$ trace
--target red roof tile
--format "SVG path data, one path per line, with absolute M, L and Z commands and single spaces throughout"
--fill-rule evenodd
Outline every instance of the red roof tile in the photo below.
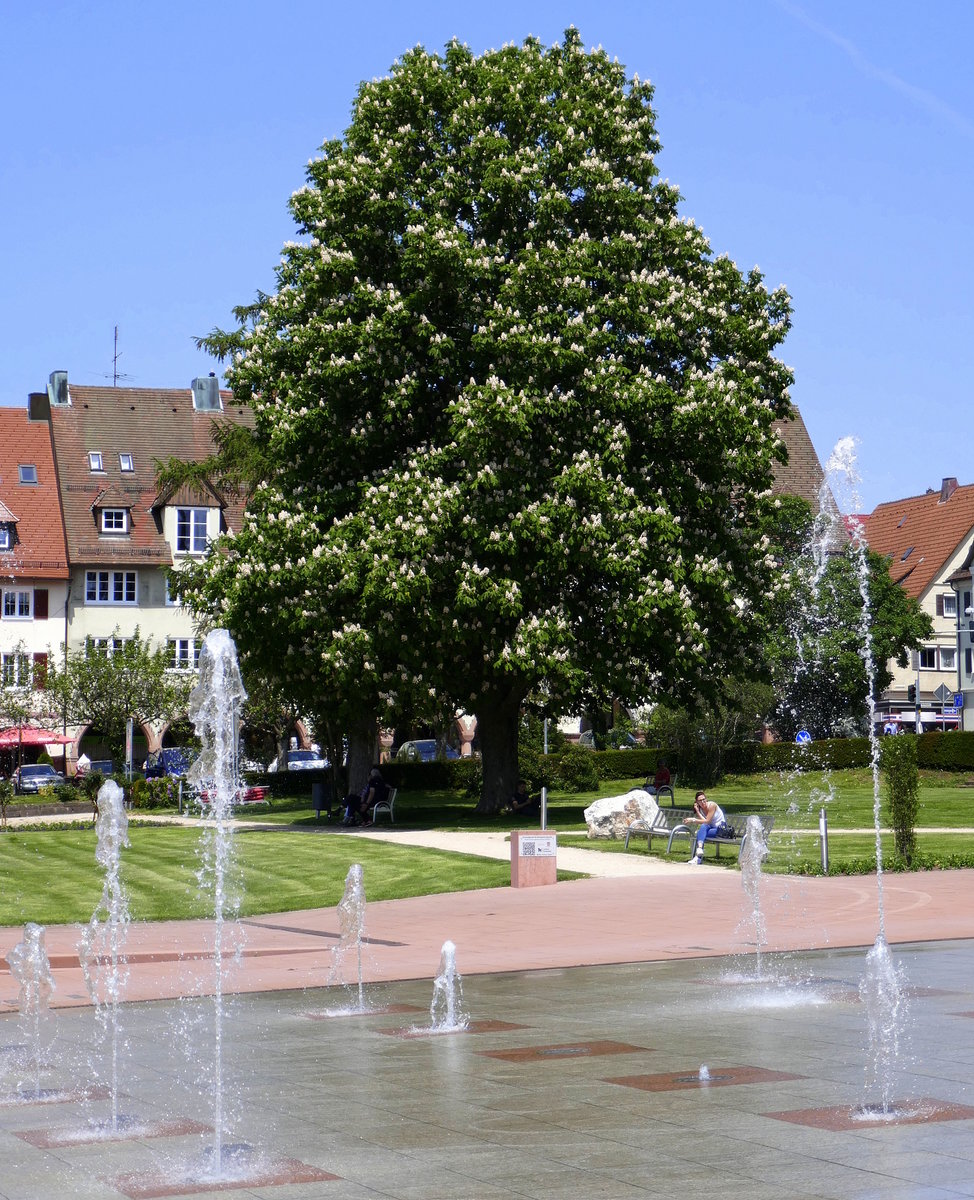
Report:
M 0 503 L 16 522 L 16 540 L 12 550 L 0 553 L 0 571 L 7 576 L 55 579 L 67 579 L 69 574 L 64 531 L 49 430 L 46 422 L 31 421 L 24 409 L 0 408 Z M 33 465 L 36 469 L 37 483 L 20 484 L 19 465 Z
M 72 563 L 102 563 L 144 565 L 170 565 L 171 553 L 153 508 L 156 503 L 156 461 L 172 458 L 188 462 L 202 460 L 214 452 L 213 432 L 215 423 L 228 421 L 252 425 L 251 411 L 230 404 L 231 393 L 221 392 L 225 411 L 195 411 L 191 389 L 158 389 L 70 385 L 70 406 L 51 405 L 51 427 L 60 484 L 68 551 Z M 128 537 L 99 537 L 96 507 L 129 507 L 131 529 Z M 231 529 L 238 530 L 243 508 L 241 497 L 228 496 L 224 508 L 224 518 Z M 95 450 L 101 453 L 103 470 L 91 471 L 88 455 Z M 120 455 L 131 455 L 134 471 L 121 471 Z
M 940 577 L 946 564 L 974 529 L 974 485 L 932 490 L 925 494 L 879 505 L 865 521 L 866 540 L 871 549 L 890 558 L 890 574 L 910 596 L 918 599 Z

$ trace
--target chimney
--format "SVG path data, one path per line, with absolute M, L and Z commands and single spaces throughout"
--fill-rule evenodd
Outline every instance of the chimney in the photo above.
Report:
M 946 503 L 958 486 L 958 481 L 956 477 L 943 477 L 940 493 L 940 499 L 939 503 Z
M 51 405 L 63 407 L 71 405 L 68 387 L 68 372 L 64 370 L 56 370 L 49 375 L 48 394 Z
M 194 409 L 198 411 L 222 411 L 222 406 L 218 379 L 212 371 L 207 377 L 199 377 L 192 380 L 192 388 Z

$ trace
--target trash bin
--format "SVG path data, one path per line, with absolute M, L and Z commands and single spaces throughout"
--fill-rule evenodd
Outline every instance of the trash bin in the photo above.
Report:
M 312 804 L 315 811 L 316 819 L 320 819 L 321 811 L 323 808 L 327 809 L 327 813 L 330 819 L 331 802 L 330 804 L 330 788 L 325 780 L 312 782 Z

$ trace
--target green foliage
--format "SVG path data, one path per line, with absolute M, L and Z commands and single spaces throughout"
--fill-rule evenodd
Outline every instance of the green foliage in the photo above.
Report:
M 176 808 L 179 800 L 179 782 L 171 777 L 163 777 L 155 779 L 147 779 L 136 775 L 128 786 L 131 807 L 136 810 L 155 808 Z
M 112 759 L 123 761 L 127 719 L 132 716 L 140 725 L 173 719 L 186 711 L 190 687 L 195 681 L 184 674 L 169 670 L 170 659 L 166 649 L 155 649 L 141 634 L 137 626 L 132 636 L 122 639 L 116 630 L 111 654 L 89 642 L 81 648 L 69 650 L 62 666 L 49 666 L 47 690 L 69 722 L 97 727 L 107 739 Z
M 678 216 L 678 191 L 658 177 L 652 88 L 569 29 L 562 44 L 546 47 L 533 38 L 476 56 L 456 41 L 440 56 L 417 47 L 397 60 L 388 77 L 361 84 L 344 138 L 327 142 L 289 203 L 301 238 L 285 245 L 274 292 L 239 312 L 241 329 L 214 333 L 205 344 L 227 361 L 226 382 L 255 412 L 254 457 L 261 470 L 241 532 L 179 581 L 196 612 L 222 611 L 248 664 L 283 681 L 306 708 L 325 695 L 342 721 L 364 711 L 431 713 L 462 707 L 481 719 L 486 810 L 495 809 L 514 786 L 519 706 L 528 695 L 543 695 L 550 712 L 566 711 L 581 698 L 647 698 L 662 676 L 676 693 L 695 694 L 751 658 L 763 597 L 777 585 L 763 539 L 774 466 L 783 453 L 773 422 L 788 412 L 789 371 L 773 355 L 790 326 L 789 298 L 713 251 L 694 222 Z
M 740 763 L 751 755 L 757 728 L 771 704 L 771 688 L 758 680 L 741 678 L 733 681 L 723 689 L 723 695 L 708 702 L 702 698 L 695 708 L 683 708 L 661 704 L 654 711 L 650 720 L 649 735 L 654 742 L 666 747 L 668 756 L 686 782 L 698 787 L 709 787 L 722 778 L 726 769 L 740 770 Z
M 882 739 L 880 761 L 886 795 L 889 824 L 894 833 L 896 852 L 908 863 L 912 862 L 917 850 L 916 837 L 916 825 L 919 807 L 919 780 L 916 738 L 899 735 Z
M 864 603 L 860 574 L 865 571 L 868 602 L 868 629 L 874 669 L 874 695 L 879 696 L 891 683 L 890 661 L 906 666 L 909 652 L 918 648 L 933 630 L 930 616 L 892 579 L 886 559 L 860 545 L 856 538 L 848 541 L 838 513 L 823 512 L 815 518 L 808 503 L 793 497 L 783 499 L 768 534 L 785 568 L 786 587 L 775 598 L 767 613 L 769 633 L 763 651 L 775 688 L 773 724 L 783 738 L 790 740 L 802 726 L 816 738 L 866 732 L 869 682 L 864 656 Z
M 943 770 L 974 770 L 974 732 L 949 731 L 925 733 L 915 737 L 918 766 L 922 768 L 933 768 Z M 900 733 L 897 738 L 914 736 Z
M 725 754 L 725 768 L 728 772 L 746 774 L 751 772 L 780 771 L 788 772 L 850 769 L 869 766 L 871 759 L 869 738 L 834 738 L 818 740 L 806 745 L 799 745 L 794 742 L 742 745 Z
M 569 792 L 583 792 L 597 790 L 599 785 L 599 774 L 595 761 L 595 754 L 575 746 L 568 746 L 557 763 L 556 779 L 560 787 Z
M 665 753 L 650 749 L 634 749 L 630 750 L 609 750 L 589 753 L 595 765 L 599 780 L 611 780 L 628 779 L 639 776 L 644 780 L 655 773 L 657 761 L 660 756 L 666 757 Z
M 3 778 L 0 782 L 0 828 L 6 829 L 7 823 L 7 809 L 9 805 L 13 800 L 15 795 L 13 782 Z

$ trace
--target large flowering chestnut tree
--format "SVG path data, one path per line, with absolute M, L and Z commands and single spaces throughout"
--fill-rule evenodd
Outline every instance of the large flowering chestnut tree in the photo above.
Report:
M 773 355 L 789 326 L 789 299 L 712 251 L 700 228 L 678 214 L 679 192 L 658 178 L 652 88 L 569 29 L 561 45 L 531 40 L 477 56 L 455 41 L 440 56 L 416 47 L 395 63 L 388 77 L 362 84 L 344 137 L 325 143 L 289 204 L 300 235 L 284 247 L 275 291 L 240 312 L 241 328 L 205 339 L 227 362 L 226 377 L 238 400 L 253 406 L 262 471 L 242 532 L 214 554 L 186 590 L 199 609 L 217 608 L 253 662 L 355 712 L 449 703 L 477 715 L 484 768 L 483 811 L 494 811 L 515 786 L 517 716 L 526 696 L 542 697 L 552 713 L 611 696 L 635 702 L 657 695 L 696 696 L 747 663 L 774 580 L 774 562 L 764 537 L 774 462 L 785 454 L 771 424 L 788 411 L 789 372 Z

